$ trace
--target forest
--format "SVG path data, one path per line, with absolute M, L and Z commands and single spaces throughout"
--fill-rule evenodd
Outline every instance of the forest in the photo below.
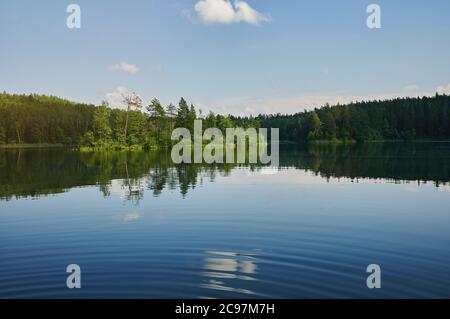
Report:
M 279 128 L 281 141 L 297 143 L 312 141 L 331 141 L 340 142 L 398 140 L 450 140 L 450 96 L 444 95 L 416 98 L 400 98 L 391 100 L 362 102 L 331 106 L 327 105 L 310 111 L 303 111 L 291 115 L 285 114 L 263 115 L 243 117 L 215 114 L 210 111 L 207 115 L 181 97 L 177 106 L 170 104 L 164 107 L 158 99 L 154 99 L 145 107 L 140 97 L 134 93 L 124 97 L 124 108 L 111 108 L 106 101 L 98 106 L 73 102 L 57 97 L 33 94 L 29 95 L 9 94 L 4 92 L 0 94 L 0 145 L 49 144 L 103 148 L 118 148 L 138 146 L 146 148 L 171 146 L 176 142 L 171 140 L 171 133 L 175 127 L 184 127 L 192 130 L 195 119 L 203 119 L 203 129 L 216 127 L 223 131 L 230 127 Z

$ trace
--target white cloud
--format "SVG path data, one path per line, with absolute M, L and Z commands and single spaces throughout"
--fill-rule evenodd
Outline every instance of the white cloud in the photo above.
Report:
M 274 114 L 278 113 L 285 114 L 291 114 L 322 107 L 327 103 L 331 105 L 342 104 L 347 104 L 353 102 L 381 100 L 400 98 L 413 97 L 433 96 L 437 93 L 442 94 L 450 94 L 450 84 L 437 87 L 435 91 L 431 92 L 418 92 L 419 86 L 413 85 L 405 87 L 403 92 L 379 94 L 363 95 L 339 94 L 333 93 L 316 95 L 312 94 L 260 97 L 242 96 L 226 98 L 220 100 L 208 101 L 205 103 L 196 103 L 204 110 L 212 110 L 220 114 L 246 115 L 269 114 Z
M 431 92 L 418 92 L 418 86 L 414 88 L 416 90 L 406 90 L 406 86 L 403 92 L 366 95 L 338 94 L 337 93 L 319 94 L 291 95 L 262 97 L 242 96 L 232 97 L 215 100 L 203 101 L 196 101 L 194 104 L 206 113 L 208 109 L 220 114 L 246 115 L 269 114 L 274 114 L 278 113 L 287 114 L 292 114 L 321 107 L 328 103 L 329 105 L 345 104 L 353 102 L 381 100 L 410 97 L 434 96 L 437 92 L 440 94 L 450 94 L 450 84 L 437 87 L 435 91 Z M 112 107 L 126 109 L 122 101 L 122 96 L 132 92 L 123 86 L 118 86 L 115 91 L 106 94 L 106 99 Z M 158 72 L 159 66 L 155 64 L 153 72 Z
M 194 8 L 200 16 L 202 20 L 206 23 L 231 23 L 235 22 L 235 15 L 236 13 L 232 5 L 229 1 L 225 0 L 202 0 L 196 3 Z
M 135 65 L 124 62 L 120 62 L 122 63 L 115 64 L 108 67 L 109 70 L 114 71 L 121 71 L 132 74 L 136 73 L 140 71 L 140 68 Z
M 442 94 L 450 95 L 450 84 L 446 85 L 445 87 L 445 85 L 439 86 L 436 90 L 437 93 Z
M 416 91 L 419 89 L 419 86 L 415 84 L 411 84 L 413 85 L 409 85 L 403 88 L 405 89 L 403 90 L 411 92 Z
M 194 8 L 204 23 L 222 23 L 227 24 L 245 22 L 254 25 L 258 25 L 263 22 L 267 22 L 271 20 L 270 16 L 262 14 L 251 7 L 247 2 L 240 0 L 236 0 L 233 5 L 229 0 L 200 0 L 195 4 Z
M 282 113 L 283 114 L 292 114 L 321 107 L 327 103 L 331 105 L 344 104 L 360 101 L 366 101 L 392 99 L 399 97 L 431 95 L 418 93 L 412 94 L 396 93 L 390 94 L 368 95 L 345 95 L 333 94 L 319 95 L 279 96 L 262 98 L 248 97 L 240 97 L 228 98 L 210 103 L 202 103 L 202 109 L 206 110 L 210 108 L 215 112 L 222 114 L 245 115 L 270 114 Z
M 131 95 L 133 92 L 127 88 L 123 86 L 120 86 L 115 89 L 115 91 L 108 93 L 106 93 L 105 99 L 108 103 L 111 108 L 126 109 L 126 106 L 123 101 L 123 97 Z

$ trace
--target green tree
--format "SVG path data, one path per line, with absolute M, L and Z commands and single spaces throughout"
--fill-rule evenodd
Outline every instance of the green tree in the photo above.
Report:
M 135 92 L 130 92 L 132 93 L 126 93 L 122 94 L 123 101 L 126 106 L 126 116 L 125 120 L 124 137 L 126 142 L 128 143 L 127 134 L 128 136 L 128 127 L 129 115 L 130 111 L 135 110 L 140 110 L 142 107 L 142 101 L 141 97 L 136 94 Z
M 324 133 L 324 137 L 328 139 L 332 139 L 336 137 L 336 125 L 335 120 L 332 113 L 329 110 L 328 112 L 324 112 L 324 113 L 321 119 L 323 132 Z
M 171 133 L 175 127 L 177 112 L 176 108 L 171 102 L 166 108 L 166 115 L 168 120 L 167 131 L 167 138 L 169 141 L 171 137 Z
M 219 115 L 217 118 L 217 125 L 220 130 L 225 134 L 227 128 L 234 128 L 235 126 L 230 116 L 223 116 Z
M 189 107 L 187 103 L 184 98 L 181 98 L 178 106 L 176 118 L 176 127 L 182 127 L 190 129 L 189 120 L 190 116 L 190 112 Z
M 119 145 L 126 145 L 126 142 L 123 127 L 124 127 L 125 119 L 125 112 L 121 110 L 117 109 L 112 109 L 114 110 L 111 110 L 110 120 L 112 131 L 112 137 L 114 142 Z
M 107 102 L 103 101 L 101 105 L 97 107 L 94 113 L 93 120 L 93 133 L 97 143 L 101 145 L 106 145 L 110 142 L 111 138 L 112 130 L 110 124 L 110 110 Z
M 89 131 L 85 133 L 81 139 L 81 145 L 84 146 L 90 147 L 95 146 L 95 139 L 94 134 L 90 131 Z
M 211 128 L 215 128 L 217 125 L 216 116 L 211 110 L 206 117 L 203 122 L 203 127 L 204 129 Z
M 6 142 L 6 133 L 4 127 L 0 126 L 0 144 L 5 144 Z
M 312 111 L 308 116 L 306 122 L 307 138 L 310 139 L 315 139 L 319 137 L 319 131 L 322 124 L 319 117 L 315 111 Z
M 149 113 L 150 122 L 151 126 L 155 128 L 156 141 L 157 145 L 162 143 L 162 137 L 164 127 L 165 129 L 166 119 L 166 112 L 164 108 L 158 99 L 153 99 L 149 105 L 147 106 L 147 110 Z

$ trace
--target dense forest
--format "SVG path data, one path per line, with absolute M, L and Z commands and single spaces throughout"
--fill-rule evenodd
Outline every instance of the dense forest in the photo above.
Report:
M 450 96 L 445 95 L 417 98 L 402 98 L 391 100 L 353 103 L 345 105 L 326 106 L 310 111 L 306 111 L 291 115 L 261 115 L 254 117 L 238 117 L 230 115 L 217 115 L 211 112 L 205 115 L 182 97 L 177 106 L 171 104 L 165 107 L 157 99 L 153 99 L 150 104 L 144 107 L 141 99 L 135 94 L 124 97 L 124 109 L 111 108 L 105 101 L 99 106 L 71 102 L 57 97 L 40 95 L 14 95 L 5 93 L 0 93 L 0 144 L 58 144 L 97 147 L 120 147 L 137 145 L 149 147 L 156 146 L 171 146 L 171 131 L 177 127 L 186 127 L 192 131 L 194 119 L 203 119 L 203 128 L 216 127 L 224 131 L 229 127 L 279 128 L 281 141 L 299 142 L 321 140 L 350 141 L 393 140 L 407 140 L 420 139 L 439 140 L 450 139 Z
M 362 141 L 385 140 L 443 140 L 450 139 L 450 96 L 444 95 L 437 95 L 433 97 L 411 98 L 401 98 L 390 100 L 352 103 L 347 105 L 325 106 L 309 112 L 304 112 L 291 115 L 260 115 L 256 119 L 261 127 L 278 127 L 280 131 L 280 139 L 287 141 L 326 140 L 344 140 Z M 246 121 L 246 119 L 232 117 L 233 122 L 237 125 Z
M 156 98 L 144 108 L 141 99 L 134 93 L 124 98 L 125 109 L 111 108 L 105 101 L 99 106 L 75 103 L 54 96 L 32 95 L 14 95 L 4 93 L 0 95 L 0 144 L 53 144 L 76 145 L 96 147 L 117 147 L 137 145 L 144 146 L 166 146 L 172 144 L 171 133 L 175 127 L 185 127 L 192 131 L 195 119 L 203 118 L 203 128 L 216 127 L 224 130 L 228 127 L 235 127 L 230 116 L 215 115 L 211 113 L 205 117 L 191 105 L 189 105 L 182 97 L 177 107 L 171 104 L 164 108 Z

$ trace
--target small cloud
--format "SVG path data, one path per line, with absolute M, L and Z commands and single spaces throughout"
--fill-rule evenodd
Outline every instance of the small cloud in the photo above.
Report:
M 191 22 L 194 22 L 195 20 L 192 14 L 192 11 L 189 9 L 183 8 L 185 9 L 180 9 L 180 12 L 181 16 L 187 19 Z
M 444 85 L 442 86 L 437 87 L 436 92 L 439 94 L 443 94 L 450 95 L 450 84 L 449 84 L 445 86 Z
M 229 0 L 200 0 L 195 4 L 194 8 L 203 22 L 208 24 L 217 23 L 230 24 L 234 23 L 245 22 L 254 25 L 258 25 L 263 22 L 268 22 L 271 20 L 270 16 L 262 14 L 251 7 L 247 2 L 240 0 L 236 0 L 233 5 Z
M 120 71 L 132 74 L 134 74 L 140 71 L 140 68 L 135 65 L 124 62 L 120 62 L 122 63 L 115 64 L 108 67 L 109 70 L 114 71 Z
M 410 92 L 417 91 L 419 88 L 419 86 L 415 84 L 411 84 L 413 85 L 409 85 L 405 87 L 404 86 L 404 90 Z

